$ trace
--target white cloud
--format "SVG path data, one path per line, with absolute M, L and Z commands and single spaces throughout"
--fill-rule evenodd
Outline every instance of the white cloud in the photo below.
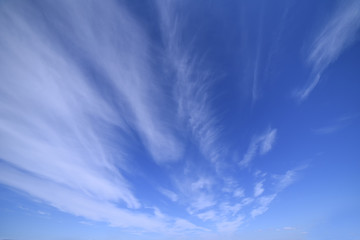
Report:
M 244 198 L 240 203 L 232 204 L 228 202 L 223 202 L 219 205 L 219 209 L 222 216 L 225 217 L 233 217 L 238 215 L 239 211 L 243 209 L 246 206 L 250 204 L 255 200 L 251 198 Z
M 181 183 L 181 188 L 188 201 L 189 206 L 187 210 L 191 214 L 199 212 L 201 210 L 214 206 L 217 202 L 214 197 L 212 188 L 215 183 L 213 178 L 201 176 L 199 176 L 195 182 L 189 179 Z
M 352 114 L 350 115 L 343 115 L 343 116 L 336 119 L 332 120 L 330 124 L 328 124 L 325 126 L 314 129 L 312 130 L 317 134 L 330 134 L 338 131 L 346 127 L 347 126 L 358 117 L 358 114 Z
M 198 216 L 201 220 L 205 221 L 210 220 L 212 220 L 216 218 L 216 212 L 214 210 L 210 210 L 199 214 L 197 214 L 197 218 Z
M 248 166 L 253 159 L 256 155 L 258 148 L 258 146 L 257 141 L 256 141 L 253 139 L 250 144 L 249 148 L 248 149 L 241 161 L 239 162 L 240 166 L 244 166 L 244 167 Z
M 319 128 L 312 130 L 317 134 L 322 134 L 320 135 L 326 134 L 330 134 L 336 132 L 345 126 L 338 124 L 340 125 L 331 125 Z
M 141 203 L 132 195 L 128 184 L 116 168 L 111 151 L 104 139 L 105 135 L 111 135 L 111 124 L 117 124 L 121 126 L 122 122 L 111 107 L 88 83 L 84 74 L 66 55 L 57 44 L 50 43 L 47 34 L 33 27 L 22 17 L 18 16 L 15 12 L 5 11 L 2 16 L 1 24 L 6 24 L 1 42 L 7 49 L 0 59 L 1 64 L 2 82 L 0 89 L 2 100 L 1 111 L 6 118 L 1 118 L 0 137 L 7 140 L 0 145 L 0 157 L 6 161 L 30 173 L 42 176 L 46 179 L 75 188 L 99 198 L 125 201 L 129 207 L 139 207 Z M 117 161 L 124 164 L 120 150 Z M 100 132 L 99 126 L 104 126 Z M 28 41 L 21 41 L 24 37 Z
M 199 194 L 191 200 L 190 207 L 188 210 L 191 214 L 210 207 L 214 206 L 216 203 L 216 201 L 212 195 L 208 194 L 200 193 L 202 194 Z
M 170 115 L 172 108 L 163 108 L 165 95 L 156 83 L 156 78 L 149 65 L 149 44 L 145 33 L 125 8 L 119 8 L 119 3 L 108 1 L 104 4 L 99 4 L 95 1 L 89 1 L 85 9 L 82 2 L 63 1 L 54 3 L 43 2 L 45 11 L 40 14 L 30 3 L 24 2 L 17 4 L 9 1 L 0 8 L 0 24 L 2 31 L 0 42 L 0 70 L 2 78 L 0 88 L 0 110 L 3 116 L 0 121 L 0 139 L 7 139 L 0 144 L 0 158 L 5 162 L 0 165 L 0 182 L 25 192 L 65 212 L 91 220 L 107 222 L 111 225 L 129 228 L 139 228 L 151 231 L 160 231 L 171 227 L 169 221 L 165 222 L 159 218 L 159 211 L 155 211 L 153 215 L 140 214 L 140 209 L 143 205 L 133 192 L 133 187 L 123 175 L 123 170 L 131 174 L 128 147 L 135 135 L 141 140 L 142 144 L 158 164 L 170 162 L 178 160 L 182 153 L 182 145 L 175 135 Z M 99 21 L 94 24 L 95 15 Z M 39 15 L 47 19 L 45 23 Z
M 255 200 L 251 198 L 244 198 L 241 203 L 242 203 L 243 206 L 245 206 L 253 202 Z
M 234 216 L 243 208 L 244 204 L 240 203 L 233 204 L 233 205 L 227 202 L 223 202 L 219 207 L 221 212 L 224 216 Z
M 233 195 L 235 197 L 240 198 L 245 196 L 245 193 L 243 188 L 238 188 L 234 190 Z
M 249 165 L 251 161 L 255 158 L 257 154 L 265 154 L 271 150 L 275 142 L 277 133 L 277 129 L 273 129 L 269 128 L 266 132 L 259 136 L 256 136 L 252 139 L 248 149 L 241 161 L 239 162 L 240 166 L 241 166 L 245 167 Z
M 166 217 L 166 215 L 165 215 L 161 212 L 159 208 L 155 207 L 153 207 L 154 212 L 154 216 L 159 219 L 165 219 Z
M 290 185 L 295 181 L 296 175 L 296 171 L 292 170 L 288 170 L 284 175 L 276 175 L 275 178 L 278 182 L 277 183 L 277 187 L 279 191 L 283 190 L 284 189 Z
M 269 131 L 265 134 L 263 135 L 261 140 L 260 141 L 260 154 L 264 154 L 270 151 L 272 148 L 276 138 L 277 130 L 278 129 L 269 129 Z
M 176 202 L 178 199 L 178 195 L 175 193 L 169 190 L 163 188 L 159 188 L 159 191 L 164 195 L 170 199 L 171 201 Z
M 275 199 L 276 195 L 277 194 L 271 194 L 273 195 L 269 195 L 261 197 L 258 200 L 258 204 L 256 208 L 255 208 L 251 211 L 251 215 L 253 218 L 260 215 L 264 214 L 268 209 L 271 202 Z
M 254 189 L 254 197 L 257 197 L 261 195 L 264 191 L 263 185 L 263 181 L 256 183 Z
M 208 229 L 200 227 L 199 227 L 188 221 L 184 219 L 179 219 L 181 218 L 177 219 L 176 219 L 174 224 L 172 225 L 175 226 L 171 229 L 174 230 L 176 232 L 184 233 L 185 232 L 202 231 L 208 231 Z
M 244 220 L 244 216 L 239 216 L 233 220 L 219 222 L 217 225 L 217 230 L 220 232 L 234 232 L 239 229 L 239 227 L 243 224 Z
M 300 101 L 305 100 L 318 84 L 320 81 L 323 71 L 333 62 L 338 58 L 341 53 L 355 41 L 357 32 L 358 32 L 360 25 L 360 1 L 355 0 L 341 2 L 338 7 L 338 8 L 326 24 L 316 36 L 312 44 L 308 58 L 308 62 L 312 65 L 312 79 L 310 83 L 301 90 L 296 93 Z
M 34 197 L 46 202 L 47 203 L 60 210 L 77 216 L 81 216 L 93 221 L 104 221 L 109 223 L 113 226 L 128 228 L 139 228 L 151 231 L 163 231 L 166 227 L 166 223 L 154 217 L 136 213 L 123 209 L 117 207 L 109 201 L 100 200 L 95 197 L 90 197 L 85 193 L 68 187 L 63 185 L 48 181 L 44 181 L 44 179 L 32 176 L 2 163 L 0 165 L 0 182 L 9 185 L 26 192 Z
M 258 178 L 262 178 L 266 177 L 267 173 L 265 172 L 259 171 L 261 170 L 256 170 L 254 174 L 254 176 Z
M 213 184 L 213 181 L 209 178 L 201 177 L 195 182 L 191 183 L 191 187 L 192 191 L 198 191 L 204 189 L 210 189 Z
M 174 86 L 173 92 L 164 90 L 152 66 L 151 39 L 128 11 L 111 0 L 102 5 L 91 0 L 85 9 L 83 3 L 64 0 L 47 6 L 49 10 L 42 13 L 47 20 L 46 25 L 38 16 L 38 9 L 31 9 L 31 3 L 24 2 L 31 11 L 27 14 L 22 14 L 21 4 L 9 4 L 0 9 L 0 26 L 3 31 L 0 40 L 0 70 L 2 77 L 0 88 L 0 110 L 4 117 L 0 119 L 0 139 L 7 139 L 0 146 L 0 183 L 13 187 L 62 211 L 94 221 L 102 221 L 114 226 L 160 232 L 179 231 L 207 231 L 186 220 L 168 216 L 158 207 L 145 207 L 134 191 L 135 186 L 124 176 L 135 174 L 132 163 L 139 160 L 131 158 L 130 145 L 145 149 L 158 165 L 168 164 L 182 159 L 183 145 L 180 140 L 182 132 L 179 128 L 191 136 L 189 140 L 196 142 L 201 153 L 213 163 L 209 168 L 217 168 L 221 155 L 225 150 L 219 140 L 222 130 L 218 123 L 216 112 L 211 110 L 212 97 L 208 95 L 212 79 L 211 73 L 199 70 L 199 61 L 188 46 L 182 46 L 176 11 L 170 1 L 163 5 L 159 2 L 160 21 L 163 25 L 166 64 L 171 74 L 169 86 Z M 235 231 L 244 221 L 244 216 L 238 213 L 256 200 L 245 197 L 244 190 L 237 181 L 226 183 L 223 189 L 218 184 L 221 180 L 208 177 L 200 177 L 181 183 L 180 192 L 153 187 L 173 202 L 168 204 L 184 204 L 186 209 L 203 221 L 213 221 L 219 231 Z M 255 136 L 240 164 L 246 166 L 258 155 L 266 154 L 271 150 L 276 140 L 277 130 L 270 128 L 260 136 Z M 267 210 L 266 198 L 261 197 L 264 190 L 261 182 L 255 187 L 254 196 L 258 198 L 259 207 L 250 214 L 258 215 Z M 219 188 L 226 192 L 228 197 L 235 197 L 237 202 L 220 204 L 215 191 Z M 152 209 L 148 214 L 141 213 L 145 208 Z
M 191 133 L 194 140 L 198 145 L 203 155 L 211 161 L 215 163 L 215 169 L 220 164 L 219 159 L 223 150 L 223 146 L 218 139 L 222 129 L 218 122 L 216 113 L 210 107 L 212 100 L 208 93 L 213 81 L 209 70 L 201 70 L 201 60 L 194 53 L 192 46 L 181 41 L 182 27 L 179 12 L 181 8 L 177 2 L 169 1 L 157 1 L 158 11 L 159 11 L 162 37 L 164 41 L 166 59 L 168 64 L 166 67 L 171 73 L 171 77 L 174 78 L 175 94 L 175 100 L 177 104 L 177 112 L 181 122 L 188 128 Z

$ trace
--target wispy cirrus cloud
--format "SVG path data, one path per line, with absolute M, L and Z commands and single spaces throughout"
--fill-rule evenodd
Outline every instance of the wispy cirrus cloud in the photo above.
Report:
M 209 177 L 200 176 L 196 179 L 191 179 L 191 178 L 183 180 L 177 183 L 178 184 L 178 188 L 181 194 L 186 207 L 187 212 L 191 215 L 197 214 L 217 204 L 217 200 L 215 199 L 214 194 L 213 187 L 215 183 L 213 179 Z
M 172 201 L 175 202 L 178 200 L 178 195 L 174 192 L 167 189 L 161 188 L 159 188 L 159 190 L 161 193 Z
M 204 221 L 215 219 L 217 214 L 216 213 L 214 210 L 208 210 L 210 211 L 203 212 L 199 214 L 197 214 L 197 217 Z
M 278 192 L 282 191 L 283 190 L 292 184 L 297 180 L 299 172 L 307 168 L 308 167 L 307 165 L 303 165 L 298 167 L 297 168 L 286 171 L 285 174 L 275 174 L 271 177 L 274 179 L 275 179 L 275 185 Z
M 327 125 L 313 129 L 313 132 L 320 135 L 329 134 L 336 132 L 346 127 L 352 123 L 354 119 L 355 119 L 360 115 L 356 114 L 352 114 L 354 115 L 345 115 L 341 117 L 335 119 L 331 121 Z
M 302 166 L 295 169 L 287 171 L 283 174 L 272 175 L 271 178 L 273 193 L 266 195 L 263 194 L 264 190 L 263 184 L 265 180 L 258 182 L 255 186 L 254 191 L 255 203 L 250 213 L 250 215 L 254 218 L 265 213 L 268 209 L 273 200 L 279 195 L 279 193 L 288 187 L 295 182 L 298 177 L 298 172 L 307 166 Z
M 295 170 L 289 170 L 283 175 L 275 175 L 274 177 L 277 181 L 276 185 L 278 190 L 279 191 L 280 191 L 291 185 L 296 179 L 297 173 Z
M 323 72 L 326 68 L 340 56 L 340 54 L 356 40 L 356 35 L 360 27 L 360 2 L 356 0 L 352 0 L 348 1 L 344 1 L 339 4 L 337 9 L 325 25 L 315 37 L 310 48 L 310 50 L 307 61 L 311 66 L 312 70 L 310 82 L 302 89 L 298 90 L 296 93 L 297 98 L 301 101 L 305 100 L 319 83 Z
M 119 208 L 115 204 L 110 201 L 105 201 L 101 199 L 93 198 L 75 188 L 71 188 L 51 181 L 44 181 L 44 179 L 31 175 L 23 171 L 15 169 L 7 164 L 0 163 L 0 179 L 1 183 L 6 184 L 26 192 L 34 197 L 39 199 L 63 211 L 95 221 L 104 221 L 110 223 L 111 225 L 126 228 L 140 228 L 152 231 L 156 230 L 161 231 L 165 230 L 166 224 L 158 219 L 142 214 L 135 214 L 128 210 Z
M 234 190 L 233 195 L 235 197 L 239 197 L 240 198 L 245 196 L 244 189 L 242 188 L 238 188 Z
M 256 183 L 254 189 L 254 197 L 258 197 L 259 196 L 264 192 L 263 181 Z
M 68 58 L 66 54 L 56 42 L 51 41 L 51 33 L 32 27 L 24 15 L 19 15 L 15 9 L 2 8 L 1 24 L 8 30 L 3 31 L 2 46 L 6 46 L 5 51 L 1 58 L 1 70 L 3 77 L 0 89 L 2 97 L 1 112 L 7 117 L 1 119 L 1 137 L 6 140 L 1 144 L 0 153 L 2 158 L 17 167 L 52 181 L 72 187 L 76 187 L 85 193 L 111 200 L 124 200 L 129 207 L 139 208 L 140 204 L 130 191 L 130 186 L 116 169 L 112 156 L 113 152 L 109 149 L 104 136 L 110 133 L 112 124 L 122 125 L 123 123 L 112 108 L 91 86 L 87 80 L 84 71 Z M 120 151 L 117 162 L 123 162 Z M 22 41 L 26 37 L 26 42 Z
M 219 211 L 225 216 L 229 215 L 230 216 L 237 216 L 240 210 L 252 203 L 253 203 L 254 199 L 253 198 L 245 197 L 240 202 L 233 204 L 232 204 L 228 202 L 224 202 L 219 205 Z
M 218 138 L 221 135 L 222 127 L 219 123 L 216 113 L 211 107 L 213 99 L 209 93 L 209 90 L 214 82 L 212 74 L 208 69 L 204 69 L 201 63 L 201 56 L 198 56 L 190 43 L 183 40 L 182 32 L 184 27 L 183 22 L 187 20 L 182 18 L 180 12 L 185 10 L 186 3 L 183 4 L 179 2 L 169 1 L 158 1 L 157 4 L 160 17 L 160 22 L 162 37 L 165 43 L 164 51 L 166 62 L 165 67 L 169 72 L 174 84 L 174 98 L 177 105 L 177 114 L 180 120 L 191 134 L 191 136 L 198 145 L 201 152 L 207 159 L 215 163 L 219 163 L 218 160 L 223 151 L 223 147 Z
M 258 199 L 257 202 L 257 207 L 256 207 L 251 211 L 251 215 L 253 218 L 264 213 L 268 210 L 270 203 L 275 199 L 276 195 L 277 194 L 273 194 L 271 195 L 263 196 Z
M 237 231 L 242 224 L 243 224 L 244 220 L 244 216 L 241 216 L 241 215 L 232 220 L 224 221 L 223 221 L 217 224 L 217 228 L 219 232 L 233 232 Z
M 277 129 L 273 129 L 269 128 L 266 132 L 259 136 L 257 136 L 253 137 L 251 141 L 247 151 L 241 161 L 239 162 L 240 166 L 244 167 L 248 166 L 253 159 L 259 154 L 261 155 L 265 154 L 271 150 L 275 142 L 277 133 Z
M 65 212 L 92 220 L 107 222 L 111 225 L 127 228 L 139 228 L 151 231 L 164 231 L 180 229 L 185 226 L 190 229 L 199 229 L 193 224 L 169 217 L 165 220 L 150 214 L 138 213 L 143 206 L 140 199 L 134 193 L 134 187 L 124 176 L 122 172 L 130 170 L 129 151 L 130 142 L 143 146 L 155 162 L 159 164 L 177 161 L 182 154 L 182 147 L 171 127 L 168 111 L 158 110 L 163 103 L 164 94 L 159 86 L 153 83 L 156 79 L 149 65 L 148 38 L 137 22 L 125 8 L 112 1 L 102 5 L 90 0 L 85 9 L 81 2 L 64 1 L 53 4 L 44 0 L 43 6 L 47 11 L 25 2 L 8 2 L 1 5 L 0 23 L 2 31 L 0 42 L 1 55 L 0 60 L 1 65 L 0 110 L 2 115 L 0 127 L 0 157 L 3 161 L 0 167 L 1 175 L 0 182 L 25 192 Z
M 265 173 L 258 173 L 254 181 L 249 182 L 250 191 L 239 178 L 240 173 L 226 169 L 234 175 L 229 177 L 218 169 L 221 164 L 238 165 L 226 160 L 226 148 L 221 140 L 222 130 L 217 110 L 213 103 L 216 93 L 211 91 L 214 80 L 212 73 L 202 66 L 201 58 L 190 44 L 184 42 L 180 2 L 159 1 L 152 14 L 158 18 L 152 23 L 155 30 L 157 26 L 162 44 L 154 43 L 153 36 L 143 29 L 144 19 L 134 14 L 124 2 L 109 1 L 104 4 L 89 0 L 84 8 L 84 2 L 64 1 L 54 3 L 47 1 L 39 2 L 35 5 L 25 2 L 8 2 L 2 5 L 0 11 L 0 25 L 3 30 L 0 42 L 0 71 L 2 76 L 0 88 L 0 109 L 2 116 L 0 120 L 0 183 L 7 185 L 27 193 L 32 197 L 65 212 L 93 221 L 101 221 L 117 227 L 166 233 L 208 231 L 204 226 L 213 226 L 213 231 L 234 232 L 251 216 L 255 217 L 265 212 L 272 200 Z M 266 154 L 274 147 L 278 129 L 270 128 L 262 134 L 254 136 L 240 164 L 246 167 L 258 156 Z M 149 198 L 141 191 L 146 187 L 154 188 L 146 190 L 166 197 L 157 202 Z M 279 188 L 283 189 L 291 183 L 292 176 L 278 176 Z M 178 215 L 190 217 L 169 216 L 164 209 L 169 206 L 182 212 Z M 136 178 L 142 175 L 155 175 L 149 183 Z M 254 76 L 254 101 L 258 91 L 256 86 L 258 77 Z M 159 182 L 171 179 L 173 184 L 163 185 Z M 185 156 L 186 147 L 191 148 Z

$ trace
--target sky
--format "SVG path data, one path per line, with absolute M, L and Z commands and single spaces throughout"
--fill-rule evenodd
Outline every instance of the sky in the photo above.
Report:
M 267 240 L 360 240 L 360 37 L 360 1 L 306 0 L 218 0 L 114 0 L 98 1 L 2 0 L 0 7 L 0 240 L 142 240 L 146 239 Z

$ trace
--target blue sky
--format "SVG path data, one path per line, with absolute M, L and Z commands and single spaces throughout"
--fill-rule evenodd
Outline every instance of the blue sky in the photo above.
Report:
M 0 6 L 0 240 L 27 240 L 200 239 L 275 240 L 360 240 L 360 234 L 360 146 L 360 81 L 360 1 L 297 1 L 293 0 L 217 1 L 136 1 L 37 1 L 3 0 Z

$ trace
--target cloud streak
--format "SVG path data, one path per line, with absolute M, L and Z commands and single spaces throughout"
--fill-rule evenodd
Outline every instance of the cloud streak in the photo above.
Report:
M 254 136 L 249 146 L 247 151 L 241 161 L 239 162 L 240 166 L 244 167 L 248 166 L 251 162 L 256 156 L 257 155 L 263 155 L 270 151 L 272 148 L 275 142 L 277 133 L 277 129 L 273 129 L 269 128 L 266 132 L 259 136 Z
M 261 195 L 264 191 L 263 182 L 260 182 L 256 183 L 256 184 L 254 188 L 254 197 L 257 197 Z
M 0 46 L 2 53 L 0 57 L 2 81 L 0 88 L 0 110 L 3 116 L 0 121 L 0 158 L 4 161 L 0 167 L 1 175 L 0 182 L 21 190 L 63 211 L 93 220 L 107 222 L 111 225 L 129 228 L 140 228 L 151 231 L 165 231 L 165 229 L 179 229 L 185 224 L 180 218 L 176 221 L 170 218 L 165 221 L 159 219 L 155 216 L 140 214 L 136 211 L 144 206 L 134 193 L 134 186 L 124 177 L 123 172 L 129 170 L 129 145 L 139 139 L 154 161 L 159 164 L 177 161 L 182 153 L 182 147 L 171 127 L 170 113 L 159 110 L 163 105 L 165 96 L 160 86 L 156 85 L 156 79 L 149 63 L 148 39 L 139 25 L 126 10 L 113 1 L 109 1 L 105 4 L 98 4 L 94 1 L 87 2 L 87 8 L 80 2 L 64 1 L 53 4 L 44 0 L 43 6 L 48 10 L 44 12 L 28 3 L 6 2 L 0 9 L 0 24 L 2 31 Z M 197 228 L 188 221 L 187 227 L 193 229 Z
M 249 218 L 264 214 L 277 193 L 293 182 L 292 172 L 274 177 L 278 187 L 274 192 L 267 186 L 266 173 L 258 171 L 253 181 L 242 183 L 254 177 L 254 173 L 246 168 L 258 157 L 266 154 L 273 148 L 277 138 L 277 129 L 269 128 L 261 134 L 253 136 L 241 160 L 228 161 L 226 141 L 222 141 L 223 130 L 216 102 L 215 78 L 203 65 L 200 55 L 183 36 L 187 11 L 182 2 L 160 1 L 150 10 L 154 21 L 147 30 L 146 16 L 139 16 L 125 2 L 109 1 L 102 5 L 95 1 L 77 2 L 66 0 L 55 3 L 46 0 L 34 4 L 26 2 L 4 2 L 0 9 L 0 26 L 3 31 L 0 40 L 0 72 L 2 77 L 0 88 L 0 183 L 23 192 L 29 197 L 54 207 L 59 210 L 88 220 L 105 222 L 112 226 L 143 232 L 147 231 L 167 234 L 209 231 L 206 227 L 211 226 L 214 232 L 234 232 Z M 254 76 L 254 101 L 256 98 L 258 76 Z M 257 66 L 261 60 L 261 45 L 258 43 Z M 235 136 L 230 142 L 238 140 Z
M 312 69 L 311 80 L 309 84 L 297 92 L 296 95 L 300 101 L 304 101 L 320 82 L 323 71 L 340 56 L 342 52 L 356 40 L 356 35 L 360 26 L 360 2 L 356 0 L 349 1 L 344 1 L 339 4 L 338 8 L 326 24 L 320 31 L 315 38 L 311 46 L 307 61 L 311 65 Z
M 0 165 L 0 171 L 1 175 L 0 180 L 3 183 L 14 187 L 26 192 L 35 197 L 65 212 L 71 213 L 77 216 L 81 216 L 91 220 L 108 222 L 113 226 L 128 228 L 138 228 L 145 229 L 149 231 L 164 231 L 165 224 L 158 219 L 142 214 L 135 214 L 127 210 L 118 208 L 113 203 L 100 200 L 95 198 L 91 198 L 84 193 L 80 192 L 76 189 L 72 189 L 63 185 L 48 181 L 44 181 L 44 179 L 32 176 L 2 163 Z
M 169 1 L 158 1 L 157 3 L 161 24 L 161 29 L 162 37 L 165 43 L 164 55 L 167 63 L 165 67 L 169 70 L 174 82 L 174 96 L 177 107 L 177 114 L 180 120 L 190 132 L 192 137 L 198 145 L 202 154 L 212 162 L 217 163 L 223 150 L 222 144 L 218 141 L 222 129 L 217 118 L 215 111 L 210 108 L 213 99 L 210 97 L 209 92 L 213 82 L 211 72 L 201 67 L 201 57 L 196 55 L 192 45 L 190 43 L 183 41 L 182 31 L 185 26 L 181 23 L 186 20 L 181 18 L 181 11 L 185 9 L 183 5 L 177 2 Z

